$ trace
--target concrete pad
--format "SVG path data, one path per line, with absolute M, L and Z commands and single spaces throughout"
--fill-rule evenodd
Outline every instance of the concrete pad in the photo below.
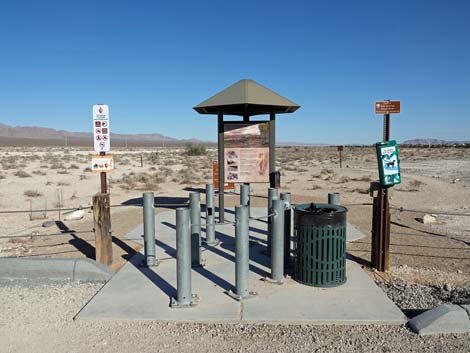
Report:
M 227 295 L 226 291 L 233 289 L 235 280 L 235 255 L 234 226 L 230 224 L 216 226 L 216 237 L 220 240 L 220 244 L 214 247 L 208 246 L 203 247 L 203 257 L 206 261 L 206 267 L 192 269 L 192 291 L 200 297 L 200 303 L 196 307 L 178 309 L 170 308 L 170 298 L 176 296 L 176 266 L 175 211 L 169 211 L 156 215 L 157 258 L 162 262 L 156 267 L 147 269 L 137 267 L 144 257 L 139 253 L 130 260 L 80 312 L 77 319 L 149 319 L 162 321 L 223 322 L 283 323 L 338 324 L 402 324 L 406 322 L 406 317 L 356 263 L 347 260 L 347 283 L 337 288 L 322 289 L 302 285 L 288 278 L 283 285 L 272 284 L 261 280 L 270 274 L 270 259 L 265 255 L 266 245 L 266 225 L 264 221 L 250 220 L 250 289 L 259 292 L 256 297 L 238 302 Z M 142 225 L 127 234 L 126 238 L 142 242 Z M 265 216 L 266 210 L 261 208 L 252 208 L 252 217 Z M 233 209 L 226 209 L 227 221 L 234 221 Z
M 465 304 L 463 305 L 459 305 L 464 309 L 465 309 L 470 319 L 470 304 Z
M 467 313 L 465 309 L 457 305 L 448 304 L 444 304 L 425 312 L 409 320 L 409 325 L 412 330 L 420 335 L 444 334 L 447 333 L 465 333 L 470 332 L 470 321 Z
M 349 223 L 347 223 L 347 228 L 346 232 L 347 238 L 347 242 L 350 242 L 355 241 L 360 239 L 365 238 L 365 234 L 358 230 L 356 227 Z
M 92 281 L 108 281 L 114 273 L 114 271 L 90 259 L 62 259 L 40 258 L 0 258 L 0 279 L 5 280 L 30 280 L 38 282 L 71 280 Z

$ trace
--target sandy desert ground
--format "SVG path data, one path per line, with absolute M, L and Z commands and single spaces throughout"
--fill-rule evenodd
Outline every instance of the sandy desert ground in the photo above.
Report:
M 92 196 L 100 190 L 99 174 L 89 172 L 92 152 L 82 149 L 44 148 L 2 148 L 0 152 L 0 211 L 86 207 L 91 205 Z M 142 209 L 137 206 L 144 191 L 154 191 L 159 203 L 185 203 L 190 189 L 204 189 L 206 183 L 212 180 L 212 160 L 216 158 L 216 149 L 210 149 L 203 156 L 187 156 L 184 148 L 113 151 L 116 169 L 108 178 L 111 203 L 120 207 L 112 208 L 112 227 L 115 238 L 122 238 L 131 228 L 142 222 Z M 368 192 L 370 181 L 378 179 L 374 148 L 370 147 L 346 147 L 343 153 L 343 168 L 339 168 L 339 156 L 335 147 L 279 147 L 277 151 L 277 167 L 281 172 L 282 190 L 292 192 L 295 203 L 312 202 L 324 202 L 329 191 L 340 191 L 342 204 L 349 205 L 349 221 L 366 234 L 370 235 L 372 207 L 367 205 L 372 199 Z M 430 213 L 469 213 L 470 149 L 450 148 L 401 148 L 402 184 L 394 187 L 391 196 L 391 205 L 408 209 L 426 210 Z M 431 269 L 465 275 L 469 273 L 470 216 L 438 215 L 436 224 L 424 225 L 414 219 L 424 214 L 392 210 L 392 250 L 391 263 L 394 267 L 405 265 L 411 268 Z M 0 256 L 41 256 L 66 257 L 93 256 L 92 213 L 87 211 L 83 220 L 75 221 L 63 221 L 63 212 L 55 211 L 34 213 L 0 213 Z M 350 245 L 350 253 L 367 262 L 370 255 L 370 237 Z M 256 205 L 266 205 L 267 184 L 252 184 L 252 194 L 260 196 L 252 201 Z M 121 267 L 130 248 L 116 246 L 114 267 Z M 239 198 L 236 194 L 226 196 L 228 205 L 235 205 Z M 62 221 L 51 227 L 42 227 L 45 220 Z M 59 235 L 64 229 L 77 231 L 71 234 Z M 130 241 L 125 243 L 134 249 L 138 247 Z
M 346 147 L 343 153 L 343 167 L 339 168 L 339 157 L 335 147 L 278 147 L 277 152 L 277 167 L 281 172 L 282 191 L 291 191 L 294 203 L 325 202 L 329 191 L 340 192 L 342 204 L 348 207 L 348 220 L 366 234 L 365 238 L 348 244 L 348 253 L 359 262 L 405 313 L 430 308 L 444 302 L 470 303 L 470 148 L 402 148 L 400 152 L 403 183 L 394 187 L 391 196 L 392 214 L 391 237 L 391 270 L 385 274 L 370 270 L 370 236 L 372 211 L 369 184 L 378 177 L 374 148 L 370 147 Z M 71 319 L 83 303 L 90 299 L 99 287 L 72 285 L 35 289 L 7 286 L 3 291 L 5 310 L 18 318 L 1 325 L 10 339 L 6 347 L 12 351 L 28 351 L 28 345 L 20 346 L 21 338 L 15 334 L 19 325 L 30 331 L 36 348 L 46 351 L 63 351 L 65 341 L 58 337 L 52 343 L 41 339 L 43 331 L 36 328 L 54 326 L 49 319 L 32 321 L 26 324 L 11 309 L 27 305 L 22 312 L 39 310 L 45 298 L 52 298 L 44 308 L 47 312 L 55 312 L 63 328 L 56 330 L 76 343 L 77 351 L 89 350 L 79 338 L 87 336 L 87 332 L 104 330 L 108 333 L 94 335 L 93 349 L 97 351 L 119 351 L 118 347 L 135 347 L 132 339 L 142 328 L 152 332 L 163 340 L 157 351 L 193 347 L 203 351 L 223 351 L 228 339 L 231 351 L 238 351 L 241 347 L 264 351 L 255 345 L 249 347 L 250 338 L 240 343 L 238 336 L 265 337 L 268 343 L 274 337 L 292 337 L 298 341 L 297 351 L 327 350 L 344 351 L 373 351 L 379 339 L 387 351 L 419 351 L 423 349 L 456 352 L 465 351 L 470 343 L 470 335 L 451 335 L 422 340 L 403 327 L 397 329 L 360 327 L 356 328 L 302 327 L 231 327 L 190 325 L 186 326 L 133 323 L 94 324 L 84 329 L 71 324 Z M 94 257 L 94 240 L 92 214 L 87 211 L 81 221 L 63 221 L 64 213 L 57 208 L 89 207 L 93 195 L 100 190 L 99 175 L 89 172 L 92 152 L 83 149 L 29 148 L 1 148 L 0 153 L 0 256 L 39 257 Z M 185 148 L 114 151 L 116 170 L 109 175 L 112 220 L 114 268 L 119 268 L 140 247 L 136 243 L 123 239 L 125 234 L 142 221 L 141 195 L 145 191 L 154 191 L 159 203 L 185 203 L 190 190 L 202 190 L 212 178 L 212 161 L 216 156 L 216 149 L 210 149 L 203 156 L 188 156 Z M 252 206 L 266 206 L 267 184 L 252 184 Z M 169 328 L 176 333 L 187 332 L 186 338 L 178 338 L 177 345 L 163 333 Z M 226 195 L 226 206 L 238 204 L 239 196 L 236 191 Z M 432 224 L 422 224 L 415 219 L 433 213 L 437 221 Z M 32 209 L 48 209 L 43 213 L 8 213 Z M 280 340 L 275 349 L 289 351 L 287 342 Z M 421 210 L 425 212 L 398 211 L 401 206 L 406 210 Z M 25 298 L 36 298 L 37 293 L 40 299 L 25 302 Z M 49 227 L 43 227 L 44 221 L 53 221 Z M 68 298 L 78 301 L 70 307 Z M 168 208 L 157 208 L 157 213 Z M 144 345 L 149 340 L 138 340 Z M 205 340 L 198 343 L 195 337 Z M 61 310 L 61 300 L 66 302 Z

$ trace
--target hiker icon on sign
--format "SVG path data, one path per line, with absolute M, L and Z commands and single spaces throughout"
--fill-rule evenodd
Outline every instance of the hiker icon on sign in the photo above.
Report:
M 105 142 L 100 142 L 99 145 L 101 149 L 104 149 L 105 145 Z

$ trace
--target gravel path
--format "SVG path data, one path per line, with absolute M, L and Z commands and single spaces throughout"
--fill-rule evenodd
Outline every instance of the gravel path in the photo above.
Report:
M 404 327 L 374 326 L 291 326 L 248 325 L 242 324 L 230 325 L 174 324 L 159 323 L 151 321 L 73 321 L 73 318 L 84 304 L 100 289 L 101 285 L 71 282 L 53 285 L 39 286 L 19 284 L 3 284 L 0 288 L 0 347 L 2 352 L 136 352 L 292 352 L 469 352 L 470 342 L 470 334 L 426 337 L 419 337 Z
M 396 278 L 391 282 L 376 279 L 376 284 L 380 286 L 391 300 L 402 310 L 420 310 L 429 309 L 444 303 L 463 304 L 470 304 L 470 287 L 454 287 L 447 284 L 442 286 L 438 285 L 429 285 L 407 282 Z

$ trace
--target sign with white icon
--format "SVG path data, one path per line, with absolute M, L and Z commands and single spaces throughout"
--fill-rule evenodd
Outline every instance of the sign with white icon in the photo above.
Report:
M 94 142 L 94 148 L 96 152 L 106 152 L 110 151 L 110 140 L 109 117 L 109 109 L 108 105 L 102 104 L 93 105 L 93 120 Z

